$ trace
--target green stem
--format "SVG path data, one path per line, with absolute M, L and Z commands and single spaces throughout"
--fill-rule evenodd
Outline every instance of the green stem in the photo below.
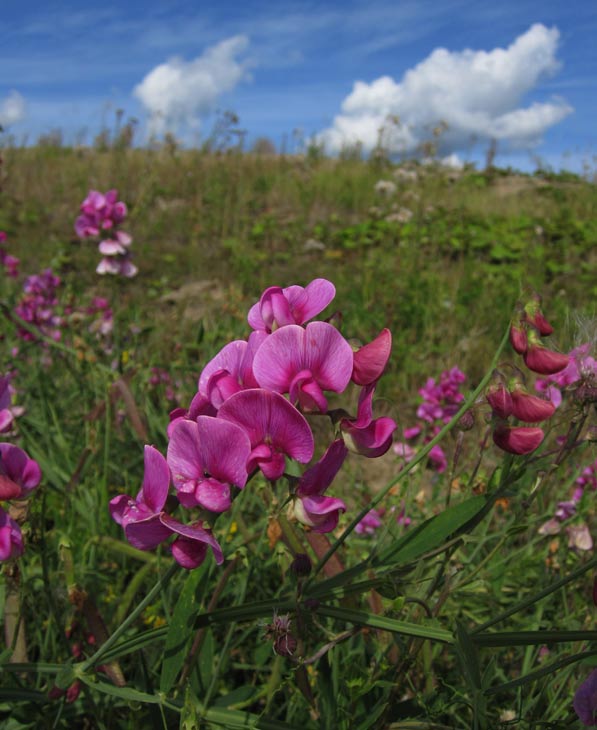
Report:
M 178 563 L 173 563 L 165 574 L 160 578 L 156 584 L 135 609 L 122 623 L 106 641 L 98 649 L 93 655 L 79 665 L 79 670 L 80 674 L 84 674 L 92 667 L 98 664 L 107 651 L 115 645 L 118 640 L 133 622 L 138 618 L 148 605 L 150 605 L 160 592 L 169 582 L 179 568 Z
M 336 541 L 325 554 L 315 567 L 311 580 L 321 571 L 323 567 L 345 541 L 362 519 L 383 500 L 394 486 L 407 477 L 410 472 L 415 468 L 458 422 L 464 413 L 474 404 L 489 382 L 498 363 L 502 352 L 508 341 L 510 327 L 508 326 L 495 354 L 489 369 L 477 387 L 450 421 L 425 447 L 418 452 L 417 456 L 402 469 L 399 474 L 386 485 L 356 516 Z

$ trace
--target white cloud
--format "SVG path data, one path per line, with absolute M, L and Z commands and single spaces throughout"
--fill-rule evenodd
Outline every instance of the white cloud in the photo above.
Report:
M 25 115 L 25 100 L 18 92 L 12 91 L 4 100 L 0 102 L 0 126 L 7 127 L 21 121 Z
M 159 65 L 146 75 L 142 82 L 136 86 L 133 93 L 139 99 L 150 115 L 150 125 L 153 131 L 157 133 L 175 129 L 181 125 L 197 126 L 200 118 L 213 111 L 221 94 L 232 90 L 247 75 L 246 63 L 238 60 L 237 56 L 243 52 L 248 44 L 247 36 L 237 35 L 206 49 L 202 55 L 188 62 L 178 58 L 172 58 L 167 62 Z
M 413 152 L 423 142 L 431 139 L 434 127 L 444 121 L 448 127 L 438 138 L 439 151 L 445 155 L 470 147 L 471 143 L 493 139 L 513 148 L 526 148 L 536 146 L 547 129 L 574 111 L 565 101 L 555 98 L 523 108 L 519 107 L 527 93 L 533 90 L 543 77 L 555 73 L 560 65 L 556 58 L 559 31 L 536 23 L 505 49 L 497 48 L 487 52 L 468 50 L 454 53 L 443 48 L 436 49 L 422 62 L 406 72 L 399 83 L 387 75 L 368 83 L 356 81 L 350 95 L 345 98 L 339 115 L 335 117 L 333 125 L 318 136 L 330 151 L 338 151 L 345 145 L 360 143 L 368 151 L 377 144 L 383 127 L 383 144 L 393 152 Z

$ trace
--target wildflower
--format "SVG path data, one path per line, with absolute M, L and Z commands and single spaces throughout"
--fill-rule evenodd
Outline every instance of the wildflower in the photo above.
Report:
M 511 392 L 512 414 L 515 418 L 528 423 L 534 423 L 543 421 L 549 419 L 553 414 L 555 410 L 555 405 L 550 401 L 531 395 L 520 385 L 513 388 Z
M 505 424 L 501 424 L 493 431 L 493 440 L 496 445 L 503 450 L 513 454 L 521 455 L 528 454 L 536 450 L 543 440 L 544 434 L 541 428 L 533 427 L 512 427 Z
M 373 411 L 372 407 L 375 383 L 362 388 L 359 398 L 357 415 L 356 419 L 341 419 L 340 426 L 345 443 L 354 452 L 370 458 L 375 458 L 386 453 L 392 444 L 393 434 L 397 427 L 396 421 L 388 417 L 373 418 Z
M 254 330 L 263 331 L 269 334 L 279 327 L 292 324 L 302 325 L 324 310 L 335 296 L 335 286 L 326 279 L 315 279 L 305 287 L 294 285 L 286 288 L 276 287 L 269 287 L 262 295 L 259 301 L 251 307 L 248 316 L 248 323 Z
M 486 398 L 490 405 L 494 414 L 500 418 L 505 419 L 509 417 L 512 413 L 512 398 L 508 389 L 501 383 L 498 384 L 489 388 L 486 394 Z
M 305 417 L 280 394 L 260 388 L 239 391 L 226 400 L 218 412 L 218 418 L 243 429 L 250 439 L 250 453 L 246 461 L 248 473 L 259 467 L 267 479 L 274 480 L 282 476 L 285 469 L 285 455 L 301 463 L 307 463 L 313 456 L 314 444 L 313 435 Z
M 342 393 L 349 383 L 353 368 L 353 352 L 349 344 L 332 325 L 320 321 L 310 323 L 304 328 L 294 324 L 282 327 L 271 334 L 257 350 L 253 363 L 253 372 L 260 386 L 279 393 L 289 393 L 291 402 L 298 402 L 305 410 L 327 412 L 327 401 L 323 393 L 324 389 Z
M 523 355 L 527 351 L 528 341 L 526 331 L 520 322 L 513 322 L 510 327 L 509 337 L 511 345 L 516 352 Z
M 376 381 L 381 377 L 389 359 L 391 351 L 392 340 L 390 331 L 384 328 L 377 337 L 371 342 L 365 345 L 355 352 L 353 356 L 353 370 L 351 378 L 355 384 L 363 386 L 368 385 Z
M 12 405 L 13 396 L 15 391 L 11 384 L 11 375 L 0 377 L 0 433 L 6 433 L 11 431 L 15 418 L 22 414 L 25 410 L 21 407 Z
M 346 505 L 342 500 L 322 495 L 331 484 L 342 465 L 348 452 L 346 446 L 340 438 L 333 442 L 319 461 L 304 473 L 298 484 L 295 495 L 295 499 L 291 508 L 293 516 L 300 522 L 312 528 L 315 532 L 324 533 L 332 531 L 337 525 L 340 513 L 346 511 Z
M 37 462 L 29 457 L 26 452 L 13 444 L 5 443 L 0 443 L 0 500 L 19 499 L 25 499 L 38 486 L 41 479 L 41 471 Z
M 203 528 L 201 524 L 184 525 L 166 514 L 164 510 L 170 484 L 170 473 L 167 462 L 161 454 L 152 446 L 145 446 L 144 457 L 145 472 L 141 489 L 135 499 L 123 494 L 111 500 L 110 511 L 114 520 L 123 527 L 127 539 L 135 548 L 146 551 L 153 549 L 173 534 L 177 536 L 171 547 L 172 554 L 176 561 L 187 569 L 195 568 L 203 562 L 209 545 L 218 564 L 223 563 L 223 555 L 220 547 L 210 530 Z
M 381 515 L 374 507 L 356 524 L 355 531 L 359 534 L 373 535 L 382 524 Z
M 167 455 L 167 463 L 170 468 L 178 499 L 182 505 L 188 508 L 199 506 L 213 512 L 222 512 L 230 508 L 230 484 L 242 489 L 248 479 L 247 464 L 251 450 L 249 438 L 244 430 L 237 425 L 218 418 L 207 416 L 199 416 L 195 422 L 182 420 L 176 424 L 171 434 Z
M 539 374 L 553 374 L 564 370 L 569 363 L 570 359 L 568 355 L 556 352 L 543 347 L 539 342 L 537 336 L 529 333 L 529 345 L 523 356 L 526 366 L 531 370 Z

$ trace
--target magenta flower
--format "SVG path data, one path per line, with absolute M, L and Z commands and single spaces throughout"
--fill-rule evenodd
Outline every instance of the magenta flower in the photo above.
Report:
M 259 385 L 253 373 L 253 362 L 255 354 L 268 335 L 264 332 L 253 332 L 247 341 L 237 340 L 229 343 L 204 367 L 198 382 L 198 392 L 204 396 L 217 410 L 228 397 L 241 390 L 251 388 L 258 388 Z
M 305 417 L 278 393 L 257 388 L 238 392 L 227 399 L 218 412 L 218 418 L 242 428 L 250 440 L 250 453 L 247 464 L 247 469 L 250 473 L 258 467 L 269 480 L 279 479 L 285 471 L 285 457 L 287 456 L 301 463 L 307 463 L 313 456 L 314 444 L 313 435 Z
M 305 328 L 291 324 L 275 331 L 266 339 L 256 352 L 253 364 L 253 372 L 260 386 L 281 393 L 289 393 L 291 403 L 298 402 L 304 410 L 327 412 L 327 401 L 323 393 L 324 389 L 342 393 L 350 381 L 353 368 L 353 353 L 350 346 L 338 331 L 332 325 L 318 321 L 308 324 Z
M 393 434 L 397 426 L 394 420 L 388 417 L 373 418 L 372 402 L 375 389 L 375 383 L 363 388 L 359 397 L 358 409 L 356 419 L 342 419 L 340 425 L 344 441 L 350 450 L 354 452 L 370 458 L 375 458 L 386 453 L 392 444 Z
M 507 452 L 518 455 L 524 455 L 535 451 L 542 442 L 544 437 L 544 433 L 541 428 L 535 427 L 511 427 L 506 424 L 499 424 L 493 432 L 493 438 L 494 442 L 498 447 Z
M 14 391 L 10 384 L 11 379 L 10 375 L 0 377 L 0 433 L 4 433 L 11 430 L 15 415 L 15 410 L 12 405 L 12 398 Z
M 304 473 L 298 484 L 292 509 L 294 515 L 298 521 L 312 528 L 314 532 L 325 533 L 332 531 L 337 525 L 340 513 L 346 511 L 346 505 L 342 500 L 322 495 L 331 484 L 346 458 L 348 451 L 344 443 L 340 438 L 333 442 L 319 461 Z
M 522 386 L 518 386 L 511 391 L 512 415 L 519 420 L 529 423 L 534 423 L 549 419 L 553 414 L 555 410 L 555 406 L 551 401 L 531 395 Z
M 574 709 L 584 726 L 593 727 L 597 726 L 597 669 L 594 669 L 587 679 L 581 684 L 574 696 L 573 705 Z
M 315 279 L 304 288 L 296 285 L 285 288 L 277 287 L 269 287 L 262 295 L 259 301 L 251 307 L 248 316 L 248 323 L 255 330 L 271 333 L 276 328 L 292 324 L 302 325 L 321 312 L 331 302 L 335 295 L 335 288 L 332 283 L 324 279 Z
M 373 535 L 378 528 L 382 526 L 381 514 L 375 509 L 371 509 L 355 527 L 355 532 L 359 534 Z
M 185 568 L 190 569 L 202 564 L 209 545 L 218 564 L 223 563 L 223 556 L 220 546 L 210 531 L 203 528 L 200 524 L 184 525 L 166 514 L 164 510 L 170 484 L 170 472 L 166 461 L 160 452 L 151 446 L 145 446 L 144 457 L 145 472 L 141 490 L 135 499 L 123 494 L 111 500 L 110 511 L 114 520 L 123 527 L 127 540 L 136 548 L 145 551 L 153 549 L 174 534 L 178 536 L 171 546 L 173 557 Z
M 25 499 L 39 483 L 41 479 L 41 471 L 37 462 L 29 457 L 21 448 L 8 443 L 0 443 L 0 500 L 19 499 Z
M 355 384 L 363 386 L 376 382 L 382 375 L 391 354 L 392 337 L 389 329 L 383 329 L 379 335 L 371 342 L 365 345 L 355 352 L 353 358 L 353 367 L 352 380 Z
M 23 543 L 21 531 L 19 526 L 0 506 L 0 562 L 13 558 L 19 557 L 23 552 Z
M 182 505 L 189 508 L 198 506 L 213 512 L 222 512 L 230 508 L 230 484 L 242 489 L 248 479 L 247 464 L 251 451 L 251 447 L 248 436 L 240 426 L 221 419 L 208 416 L 199 416 L 195 422 L 184 420 L 179 421 L 172 430 L 167 455 L 167 462 L 171 471 L 178 498 Z

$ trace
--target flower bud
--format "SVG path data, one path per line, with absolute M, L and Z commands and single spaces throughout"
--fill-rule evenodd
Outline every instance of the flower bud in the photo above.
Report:
M 544 434 L 541 428 L 535 427 L 511 427 L 506 424 L 502 424 L 495 429 L 493 433 L 493 439 L 495 444 L 503 450 L 509 453 L 520 455 L 531 453 L 540 445 L 544 438 Z
M 537 294 L 524 306 L 525 314 L 525 318 L 527 322 L 537 329 L 537 330 L 542 337 L 547 336 L 553 333 L 553 328 L 546 319 L 540 309 L 541 299 Z
M 290 565 L 290 570 L 298 577 L 304 577 L 309 575 L 312 569 L 312 564 L 308 555 L 304 553 L 297 553 Z
M 510 327 L 509 339 L 512 346 L 515 351 L 520 354 L 524 354 L 526 352 L 528 341 L 526 332 L 520 323 L 512 323 Z
M 457 428 L 462 431 L 467 431 L 473 428 L 475 421 L 473 410 L 469 409 L 462 415 L 457 424 Z
M 531 345 L 523 356 L 526 366 L 534 372 L 547 375 L 557 373 L 565 369 L 569 363 L 570 359 L 568 355 L 552 351 L 540 345 Z
M 511 392 L 512 414 L 518 419 L 525 422 L 532 423 L 540 422 L 551 417 L 555 410 L 555 406 L 552 402 L 530 394 L 526 390 L 521 387 L 517 387 Z
M 491 407 L 494 414 L 504 419 L 511 415 L 512 411 L 512 400 L 510 392 L 505 387 L 502 383 L 489 388 L 486 394 L 486 397 Z

